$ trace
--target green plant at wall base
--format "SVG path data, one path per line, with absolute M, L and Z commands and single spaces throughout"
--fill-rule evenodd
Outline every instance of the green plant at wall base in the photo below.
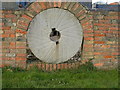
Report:
M 101 70 L 97 70 L 93 65 L 91 62 L 87 62 L 86 64 L 82 65 L 78 68 L 76 69 L 58 70 L 49 72 L 45 71 L 42 71 L 35 67 L 27 71 L 28 70 L 23 70 L 19 68 L 17 68 L 7 67 L 3 68 L 2 75 L 3 80 L 2 83 L 3 88 L 118 88 L 118 71 L 116 70 L 106 70 L 108 71 Z

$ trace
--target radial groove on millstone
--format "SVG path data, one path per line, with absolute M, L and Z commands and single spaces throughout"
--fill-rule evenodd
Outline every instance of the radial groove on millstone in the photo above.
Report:
M 44 62 L 51 63 L 59 63 L 67 61 L 69 59 L 75 55 L 81 47 L 83 35 L 83 33 L 81 25 L 79 22 L 79 21 L 72 13 L 67 10 L 56 8 L 51 8 L 46 10 L 45 10 L 41 12 L 37 15 L 36 16 L 30 24 L 27 35 L 28 43 L 31 50 L 35 56 Z M 50 39 L 50 35 L 52 31 L 53 28 L 55 28 L 58 33 L 59 31 L 60 35 L 60 36 L 58 40 L 59 43 L 57 45 L 56 42 L 58 42 Z

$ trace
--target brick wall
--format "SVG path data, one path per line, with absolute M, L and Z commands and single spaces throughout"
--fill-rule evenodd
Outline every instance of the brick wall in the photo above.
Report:
M 0 16 L 1 20 L 0 37 L 2 41 L 2 45 L 0 46 L 2 53 L 0 56 L 1 56 L 0 60 L 2 60 L 2 66 L 7 66 L 9 65 L 15 67 L 20 66 L 25 67 L 26 61 L 26 50 L 24 49 L 26 45 L 25 46 L 26 40 L 25 42 L 26 38 L 25 40 L 23 36 L 23 38 L 18 36 L 20 36 L 19 34 L 21 33 L 17 33 L 17 26 L 16 28 L 18 19 L 19 18 L 22 12 L 23 11 L 1 11 L 2 15 Z M 22 42 L 19 42 L 20 41 Z
M 26 10 L 12 11 L 0 11 L 3 15 L 0 15 L 1 21 L 0 26 L 0 36 L 2 44 L 0 47 L 2 54 L 0 54 L 0 59 L 2 63 L 1 67 L 6 66 L 20 67 L 25 68 L 29 68 L 35 65 L 36 66 L 44 70 L 50 70 L 62 69 L 78 67 L 78 66 L 87 61 L 92 60 L 93 64 L 98 67 L 103 68 L 113 68 L 117 67 L 118 61 L 118 54 L 119 56 L 118 49 L 118 12 L 107 12 L 89 11 L 80 4 L 78 3 L 71 3 L 69 2 L 65 3 L 49 2 L 51 3 L 43 2 L 33 2 Z M 36 15 L 40 13 L 42 11 L 49 8 L 52 8 L 55 7 L 69 10 L 72 13 L 77 17 L 81 24 L 83 29 L 84 37 L 83 49 L 81 57 L 81 59 L 83 60 L 72 63 L 53 64 L 43 63 L 42 62 L 33 64 L 28 64 L 26 63 L 27 57 L 26 49 L 28 49 L 27 44 L 26 34 L 30 23 Z
M 118 28 L 118 20 L 119 22 L 118 14 L 120 13 L 116 12 L 112 12 L 108 11 L 100 12 L 94 12 L 96 11 L 92 12 L 93 14 L 94 22 L 93 20 L 94 38 L 94 63 L 96 63 L 95 66 L 101 66 L 105 68 L 110 68 L 117 67 L 118 61 L 118 54 L 119 56 L 118 49 L 119 45 L 118 44 L 118 37 L 119 33 Z

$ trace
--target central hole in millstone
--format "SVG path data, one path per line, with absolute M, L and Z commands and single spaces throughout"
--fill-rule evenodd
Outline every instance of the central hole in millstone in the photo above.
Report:
M 59 43 L 58 39 L 59 40 L 61 35 L 59 31 L 56 30 L 56 28 L 52 28 L 52 32 L 50 34 L 50 40 L 54 41 L 54 43 L 55 41 L 57 45 Z

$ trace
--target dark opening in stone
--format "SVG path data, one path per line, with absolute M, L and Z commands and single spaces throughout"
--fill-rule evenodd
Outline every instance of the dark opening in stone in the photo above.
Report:
M 56 42 L 56 44 L 59 44 L 59 41 L 57 40 L 59 40 L 61 35 L 59 31 L 56 30 L 56 28 L 52 28 L 52 32 L 50 34 L 50 40 Z

